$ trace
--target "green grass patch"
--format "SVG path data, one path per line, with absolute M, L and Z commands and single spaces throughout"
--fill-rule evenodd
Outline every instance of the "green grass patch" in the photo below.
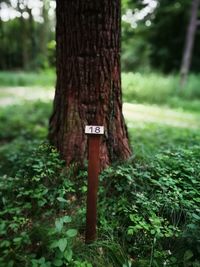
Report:
M 48 119 L 50 115 L 51 109 L 51 103 L 40 102 L 35 102 L 23 103 L 19 105 L 8 106 L 0 109 L 0 142 L 4 142 L 11 141 L 19 137 L 24 137 L 28 139 L 34 139 L 43 138 L 47 135 Z
M 34 86 L 51 87 L 55 85 L 55 71 L 53 70 L 45 70 L 47 71 L 39 72 L 25 72 L 21 71 L 13 72 L 5 72 L 7 71 L 0 72 L 0 87 L 9 87 L 28 86 Z
M 131 102 L 146 103 L 167 105 L 173 107 L 178 108 L 178 107 L 190 110 L 199 111 L 200 109 L 200 77 L 197 75 L 190 75 L 187 84 L 184 88 L 180 89 L 179 79 L 179 75 L 171 75 L 173 74 L 167 76 L 162 74 L 154 73 L 122 73 L 123 97 L 126 102 Z

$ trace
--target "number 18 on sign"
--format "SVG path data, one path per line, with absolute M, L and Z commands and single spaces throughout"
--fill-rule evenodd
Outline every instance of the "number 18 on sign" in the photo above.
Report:
M 104 127 L 102 126 L 86 126 L 85 129 L 85 133 L 88 134 L 98 134 L 103 135 L 104 133 Z
M 85 127 L 85 134 L 88 134 L 88 181 L 87 202 L 86 224 L 86 228 L 85 241 L 86 243 L 90 243 L 94 241 L 96 238 L 97 212 L 97 201 L 98 181 L 98 177 L 100 169 L 99 153 L 100 149 L 100 139 L 102 134 L 103 136 L 104 132 L 104 127 L 102 126 L 97 126 L 89 125 Z

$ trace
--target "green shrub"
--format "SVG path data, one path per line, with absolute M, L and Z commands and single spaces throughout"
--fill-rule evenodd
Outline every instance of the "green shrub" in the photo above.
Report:
M 39 102 L 34 102 L 24 103 L 21 105 L 8 106 L 0 109 L 0 142 L 5 142 L 10 141 L 17 137 L 24 137 L 29 140 L 35 138 L 44 138 L 47 134 L 47 130 L 48 122 L 51 110 L 49 103 L 42 102 L 38 101 Z
M 200 179 L 200 168 L 198 156 L 200 150 L 200 146 L 195 145 L 187 149 L 170 149 L 157 155 L 155 160 L 152 163 L 145 166 L 140 164 L 136 161 L 130 162 L 123 166 L 118 166 L 110 168 L 103 173 L 101 177 L 101 183 L 104 185 L 101 188 L 100 213 L 101 231 L 112 231 L 113 235 L 118 235 L 126 244 L 128 253 L 135 259 L 136 266 L 139 266 L 141 260 L 146 262 L 146 266 L 194 266 L 188 265 L 188 260 L 194 264 L 194 262 L 200 264 L 200 259 L 198 251 L 200 245 L 199 234 L 199 223 L 200 215 L 199 211 L 200 189 L 199 183 Z M 189 250 L 192 257 L 187 258 L 187 255 Z
M 55 149 L 46 144 L 42 144 L 37 147 L 33 142 L 29 149 L 29 156 L 25 158 L 24 153 L 18 152 L 18 159 L 16 163 L 18 167 L 15 174 L 11 177 L 4 175 L 0 177 L 0 206 L 1 210 L 0 215 L 1 219 L 0 228 L 0 233 L 2 240 L 0 247 L 0 266 L 60 266 L 58 262 L 66 263 L 70 262 L 73 256 L 72 247 L 73 239 L 77 234 L 77 230 L 70 226 L 72 220 L 70 216 L 65 213 L 70 213 L 72 205 L 66 210 L 64 207 L 69 206 L 71 194 L 74 194 L 74 188 L 72 183 L 69 178 L 63 170 L 63 163 L 59 158 L 59 156 Z

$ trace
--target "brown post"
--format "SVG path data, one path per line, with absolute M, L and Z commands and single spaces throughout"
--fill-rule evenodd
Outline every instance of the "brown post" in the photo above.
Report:
M 97 214 L 97 203 L 98 181 L 98 177 L 100 169 L 99 153 L 100 149 L 100 140 L 101 136 L 92 134 L 88 136 L 89 140 L 89 152 L 88 173 L 88 185 L 87 200 L 87 204 L 86 225 L 86 230 L 85 241 L 87 244 L 92 242 L 95 241 L 96 237 Z

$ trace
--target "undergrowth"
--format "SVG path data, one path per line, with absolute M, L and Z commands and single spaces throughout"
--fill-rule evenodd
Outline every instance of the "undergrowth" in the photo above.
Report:
M 174 108 L 181 108 L 187 110 L 195 111 L 199 112 L 200 100 L 200 89 L 199 91 L 200 84 L 200 80 L 198 75 L 190 75 L 187 83 L 184 88 L 180 88 L 180 76 L 171 74 L 167 76 L 162 74 L 156 73 L 128 73 L 122 73 L 123 97 L 126 102 L 131 102 L 146 103 L 162 105 L 167 105 Z
M 52 267 L 57 266 L 96 267 L 155 267 L 159 266 L 192 267 L 200 267 L 200 166 L 199 162 L 200 148 L 200 138 L 199 129 L 181 129 L 153 124 L 146 124 L 142 127 L 136 123 L 133 128 L 129 129 L 134 150 L 134 157 L 125 163 L 112 166 L 101 173 L 99 185 L 98 220 L 98 240 L 90 245 L 84 245 L 85 213 L 87 169 L 77 170 L 74 165 L 67 169 L 56 150 L 48 144 L 46 140 L 48 121 L 50 110 L 50 104 L 39 102 L 20 106 L 16 106 L 0 109 L 1 126 L 0 139 L 1 146 L 0 151 L 0 267 L 7 267 Z
M 0 87 L 9 87 L 28 86 L 36 86 L 49 87 L 53 87 L 55 83 L 55 71 L 50 69 L 42 72 L 33 72 L 15 71 L 11 72 L 3 71 L 0 72 Z
M 145 103 L 161 105 L 165 105 L 169 106 L 173 108 L 179 108 L 195 112 L 199 112 L 200 108 L 200 82 L 199 75 L 195 74 L 190 74 L 187 83 L 185 87 L 181 89 L 180 86 L 180 78 L 178 74 L 163 75 L 163 74 L 154 72 L 148 73 L 136 73 L 130 72 L 128 73 L 122 73 L 122 87 L 123 97 L 124 101 L 128 102 L 139 103 Z M 55 70 L 51 69 L 41 72 L 30 72 L 16 71 L 11 72 L 1 71 L 0 74 L 0 89 L 3 88 L 0 92 L 2 96 L 6 96 L 6 87 L 15 87 L 22 86 L 27 87 L 27 90 L 35 86 L 44 88 L 47 87 L 54 88 L 56 80 Z

